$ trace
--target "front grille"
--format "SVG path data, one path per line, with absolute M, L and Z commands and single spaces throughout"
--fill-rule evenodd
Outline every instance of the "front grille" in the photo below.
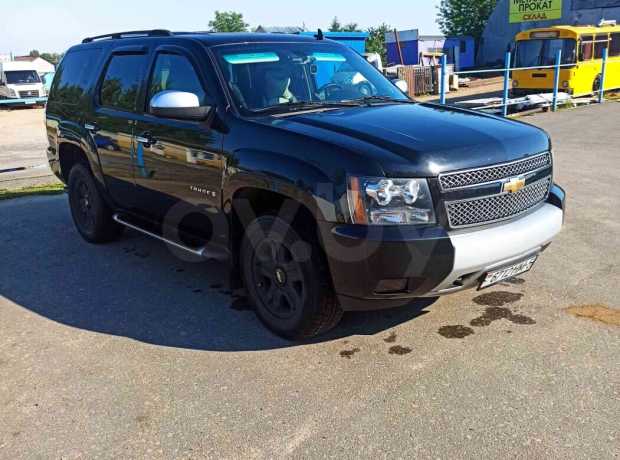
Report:
M 467 200 L 449 202 L 445 203 L 449 223 L 452 228 L 465 227 L 504 220 L 525 212 L 545 200 L 552 184 L 552 178 L 549 176 L 527 185 L 517 193 L 508 193 Z
M 531 172 L 551 165 L 552 161 L 550 152 L 545 153 L 514 162 L 465 171 L 443 174 L 439 176 L 440 185 L 443 191 L 479 184 L 496 181 L 498 180 Z
M 39 91 L 37 90 L 31 90 L 27 91 L 19 91 L 19 97 L 22 98 L 35 97 L 39 97 Z

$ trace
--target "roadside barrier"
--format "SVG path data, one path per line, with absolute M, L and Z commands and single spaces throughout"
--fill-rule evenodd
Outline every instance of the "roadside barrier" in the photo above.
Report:
M 484 69 L 454 72 L 458 76 L 503 73 L 503 89 L 501 103 L 472 107 L 473 110 L 500 110 L 505 118 L 508 114 L 510 106 L 524 104 L 525 98 L 510 99 L 510 92 L 512 71 L 554 69 L 554 84 L 552 92 L 552 99 L 548 102 L 552 110 L 556 112 L 560 102 L 587 96 L 593 96 L 598 103 L 603 103 L 605 99 L 605 91 L 620 90 L 620 87 L 606 87 L 607 75 L 610 62 L 620 62 L 620 58 L 609 58 L 609 50 L 605 47 L 602 54 L 602 60 L 600 88 L 589 92 L 578 94 L 569 94 L 561 91 L 560 84 L 560 72 L 562 68 L 573 67 L 577 64 L 562 64 L 562 50 L 558 50 L 555 57 L 555 64 L 543 66 L 523 67 L 511 67 L 513 53 L 507 52 L 505 56 L 504 68 Z M 443 105 L 450 103 L 447 99 L 448 88 L 446 84 L 447 62 L 445 54 L 441 59 L 441 78 L 439 92 L 439 102 Z M 460 104 L 468 100 L 459 100 Z

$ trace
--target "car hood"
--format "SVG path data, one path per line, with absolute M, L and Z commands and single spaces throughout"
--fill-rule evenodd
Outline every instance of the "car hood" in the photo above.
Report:
M 476 112 L 433 104 L 393 104 L 339 109 L 291 115 L 280 117 L 270 117 L 269 123 L 282 129 L 313 137 L 322 141 L 340 146 L 378 162 L 386 175 L 394 177 L 412 175 L 423 177 L 432 177 L 444 172 L 483 166 L 520 159 L 550 149 L 549 139 L 545 132 L 527 124 Z

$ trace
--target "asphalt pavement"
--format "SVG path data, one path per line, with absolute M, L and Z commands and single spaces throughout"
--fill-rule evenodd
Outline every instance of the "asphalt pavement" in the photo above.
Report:
M 291 343 L 271 335 L 259 322 L 243 297 L 229 290 L 225 270 L 215 262 L 193 263 L 177 259 L 166 246 L 130 231 L 117 243 L 96 247 L 81 240 L 72 223 L 65 195 L 0 201 L 0 458 L 382 458 L 617 458 L 620 454 L 620 252 L 620 196 L 619 103 L 607 104 L 526 117 L 522 120 L 545 128 L 553 135 L 557 180 L 569 195 L 566 227 L 529 274 L 482 292 L 471 291 L 395 310 L 371 313 L 347 313 L 341 325 L 327 336 L 308 343 Z

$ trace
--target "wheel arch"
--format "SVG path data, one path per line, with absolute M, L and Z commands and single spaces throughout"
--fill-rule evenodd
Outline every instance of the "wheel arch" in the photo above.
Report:
M 78 161 L 81 162 L 88 167 L 98 183 L 98 185 L 105 188 L 105 183 L 100 165 L 96 147 L 88 132 L 73 123 L 70 124 L 66 123 L 60 125 L 58 128 L 57 142 L 58 158 L 60 166 L 60 173 L 63 180 L 67 183 L 71 167 Z

